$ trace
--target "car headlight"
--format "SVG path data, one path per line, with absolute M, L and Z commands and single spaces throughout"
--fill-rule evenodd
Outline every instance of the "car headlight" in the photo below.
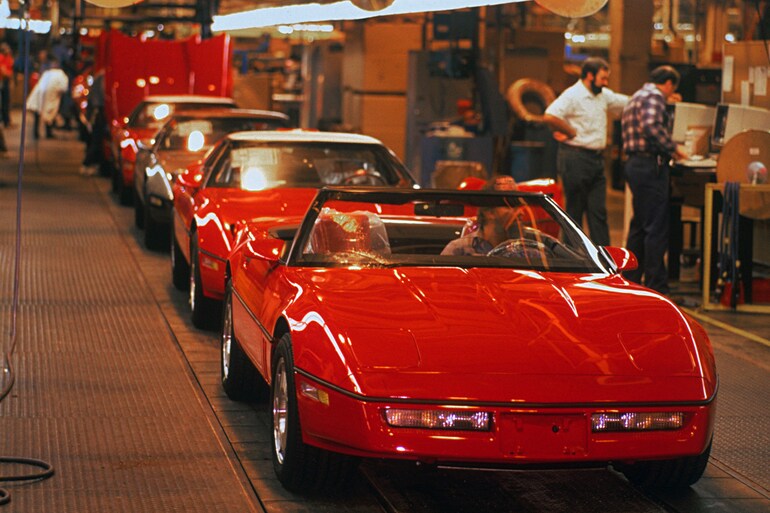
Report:
M 604 412 L 592 414 L 591 418 L 592 432 L 601 432 L 638 431 L 668 430 L 673 430 L 680 429 L 684 424 L 685 413 L 681 412 Z
M 393 427 L 456 430 L 489 431 L 492 415 L 488 412 L 474 412 L 458 410 L 424 410 L 402 409 L 385 409 L 383 413 L 386 423 Z

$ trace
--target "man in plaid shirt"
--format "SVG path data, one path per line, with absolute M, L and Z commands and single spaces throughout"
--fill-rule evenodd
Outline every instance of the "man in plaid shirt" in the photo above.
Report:
M 669 169 L 667 164 L 671 157 L 680 158 L 686 157 L 672 140 L 666 106 L 667 100 L 677 100 L 679 96 L 676 92 L 680 78 L 679 74 L 672 66 L 660 66 L 651 72 L 650 80 L 634 94 L 622 113 L 622 133 L 624 150 L 628 157 L 624 170 L 627 182 L 633 194 L 633 213 L 626 247 L 637 256 L 639 267 L 625 274 L 632 282 L 641 283 L 643 278 L 646 286 L 666 295 L 670 292 L 667 281 L 667 272 L 664 261 L 669 239 Z

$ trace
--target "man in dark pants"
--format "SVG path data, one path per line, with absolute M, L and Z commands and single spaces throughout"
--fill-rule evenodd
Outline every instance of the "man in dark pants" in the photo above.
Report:
M 668 277 L 664 260 L 669 240 L 669 171 L 668 162 L 672 156 L 683 159 L 684 154 L 671 139 L 666 104 L 669 99 L 678 100 L 677 89 L 680 77 L 678 72 L 670 66 L 661 66 L 652 71 L 649 81 L 633 95 L 622 116 L 622 130 L 624 149 L 628 157 L 624 170 L 629 187 L 633 195 L 633 215 L 628 236 L 627 246 L 637 257 L 640 267 L 624 274 L 631 281 L 641 283 L 665 295 L 670 293 L 667 281 Z
M 608 88 L 609 64 L 601 58 L 592 57 L 586 60 L 581 68 L 581 79 L 568 88 L 545 110 L 545 122 L 555 130 L 554 136 L 560 143 L 557 155 L 557 170 L 562 179 L 567 213 L 582 228 L 584 214 L 587 218 L 588 229 L 591 239 L 596 245 L 610 245 L 606 205 L 606 181 L 604 159 L 604 151 L 607 141 L 607 113 L 618 116 L 628 101 L 628 96 L 616 93 Z

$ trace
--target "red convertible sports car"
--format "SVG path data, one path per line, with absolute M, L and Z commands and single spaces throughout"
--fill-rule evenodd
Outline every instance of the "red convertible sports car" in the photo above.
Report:
M 700 479 L 711 449 L 718 379 L 711 344 L 701 326 L 663 295 L 627 281 L 619 272 L 636 266 L 635 256 L 620 248 L 594 246 L 550 197 L 537 193 L 378 189 L 361 187 L 320 189 L 305 216 L 270 217 L 247 223 L 239 233 L 228 263 L 221 345 L 221 378 L 225 392 L 236 400 L 271 390 L 273 467 L 283 486 L 295 491 L 327 490 L 343 482 L 360 457 L 403 459 L 432 464 L 498 468 L 614 466 L 634 482 L 647 486 L 686 487 Z M 539 229 L 546 216 L 560 227 L 558 238 Z M 474 218 L 477 231 L 465 230 Z
M 191 110 L 201 108 L 235 108 L 235 102 L 230 98 L 193 95 L 159 95 L 145 97 L 121 123 L 115 120 L 110 128 L 114 166 L 113 173 L 113 189 L 118 195 L 120 202 L 125 205 L 130 204 L 133 187 L 133 175 L 138 147 L 138 141 L 142 139 L 151 138 L 165 122 L 168 116 L 177 110 Z
M 189 168 L 179 176 L 173 186 L 172 279 L 175 286 L 183 291 L 188 285 L 193 324 L 199 327 L 215 327 L 221 314 L 221 302 L 224 292 L 224 272 L 226 260 L 232 248 L 233 236 L 239 224 L 257 217 L 303 215 L 318 189 L 325 185 L 369 185 L 412 188 L 416 182 L 393 153 L 379 141 L 370 137 L 352 134 L 296 130 L 241 132 L 229 135 L 212 148 L 200 166 Z

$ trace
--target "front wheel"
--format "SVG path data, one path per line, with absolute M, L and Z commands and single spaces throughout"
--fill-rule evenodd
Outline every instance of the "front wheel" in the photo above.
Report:
M 145 228 L 144 237 L 145 246 L 149 249 L 154 250 L 164 250 L 168 248 L 168 229 L 167 225 L 156 221 L 151 215 L 149 206 L 145 202 L 144 209 L 144 224 Z
M 129 206 L 133 203 L 134 196 L 133 190 L 131 186 L 127 186 L 123 181 L 123 177 L 119 170 L 118 185 L 117 194 L 120 205 L 125 206 Z
M 305 444 L 302 439 L 301 425 L 298 411 L 292 348 L 290 334 L 284 334 L 277 345 L 272 361 L 271 399 L 273 428 L 271 434 L 273 467 L 279 481 L 289 491 L 304 494 L 338 490 L 347 482 L 358 461 L 357 458 L 327 451 Z
M 218 318 L 217 306 L 217 301 L 209 298 L 204 295 L 202 281 L 200 271 L 200 256 L 198 248 L 196 234 L 191 234 L 190 263 L 190 274 L 189 281 L 190 285 L 189 296 L 189 300 L 191 311 L 191 319 L 195 327 L 203 329 L 208 329 L 214 327 Z
M 171 265 L 172 281 L 175 288 L 181 291 L 186 291 L 191 283 L 189 279 L 190 273 L 189 264 L 187 263 L 174 233 L 173 226 L 172 227 L 170 235 L 171 241 Z
M 633 483 L 644 488 L 673 489 L 681 489 L 686 488 L 697 482 L 702 476 L 706 468 L 713 442 L 709 442 L 708 446 L 702 454 L 696 456 L 686 457 L 671 460 L 643 461 L 620 466 L 619 470 Z
M 138 197 L 136 190 L 133 191 L 134 197 L 133 201 L 134 205 L 134 216 L 135 226 L 140 229 L 143 229 L 145 225 L 145 219 L 144 204 Z

